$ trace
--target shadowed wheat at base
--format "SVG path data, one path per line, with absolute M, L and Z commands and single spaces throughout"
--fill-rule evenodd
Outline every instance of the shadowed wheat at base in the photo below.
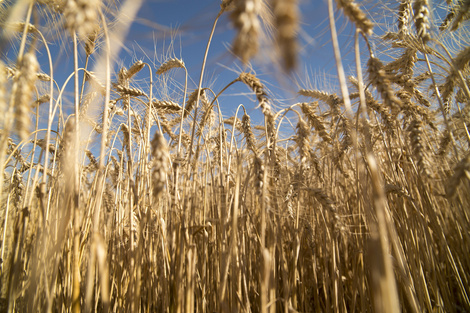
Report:
M 94 0 L 0 2 L 2 57 L 0 61 L 0 168 L 2 173 L 0 205 L 0 312 L 461 312 L 470 311 L 469 281 L 470 201 L 469 103 L 470 59 L 468 37 L 468 1 L 436 3 L 421 0 L 383 1 L 379 7 L 367 1 L 329 0 L 329 31 L 337 68 L 330 89 L 309 86 L 310 77 L 302 81 L 303 54 L 311 48 L 304 35 L 312 33 L 309 17 L 300 15 L 306 3 L 294 0 L 223 0 L 208 35 L 197 83 L 193 83 L 190 66 L 181 58 L 166 56 L 158 66 L 143 58 L 128 64 L 119 52 L 131 23 L 138 20 L 139 1 L 117 3 Z M 227 70 L 231 82 L 222 88 L 210 78 L 213 36 L 225 22 L 233 26 L 232 60 L 244 68 L 236 74 Z M 67 74 L 55 61 L 57 51 L 49 47 L 66 46 L 65 40 L 74 48 L 67 52 L 74 70 Z M 354 49 L 343 48 L 336 27 L 339 21 L 347 31 L 354 31 Z M 271 50 L 274 74 L 258 70 L 259 53 Z M 295 83 L 280 86 L 293 94 L 284 98 L 277 95 L 275 75 Z M 231 93 L 247 95 L 234 112 L 230 112 Z M 352 50 L 356 63 L 347 63 Z

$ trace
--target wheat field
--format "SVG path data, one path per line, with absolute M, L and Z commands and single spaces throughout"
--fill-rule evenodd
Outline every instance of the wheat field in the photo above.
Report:
M 372 18 L 378 9 L 370 1 L 328 0 L 328 37 L 336 61 L 335 90 L 310 88 L 301 84 L 289 91 L 295 96 L 279 101 L 251 66 L 267 41 L 271 45 L 278 72 L 286 81 L 294 77 L 300 63 L 302 18 L 297 0 L 222 0 L 205 43 L 207 49 L 193 87 L 183 58 L 165 57 L 159 65 L 142 59 L 126 67 L 119 62 L 120 48 L 142 2 L 130 0 L 0 0 L 1 36 L 0 46 L 0 166 L 1 312 L 387 312 L 470 312 L 470 292 L 470 82 L 470 0 L 421 0 L 381 1 L 389 17 L 387 24 Z M 204 78 L 213 33 L 223 20 L 236 31 L 229 50 L 242 67 L 225 88 L 213 90 Z M 60 69 L 49 46 L 63 41 L 73 42 L 69 55 L 74 69 L 58 82 L 55 78 Z M 350 64 L 345 64 L 337 31 L 338 17 L 351 28 Z M 227 115 L 223 96 L 236 85 L 247 93 L 246 101 Z M 160 96 L 173 77 L 183 77 L 178 97 Z M 250 116 L 254 103 L 261 119 Z

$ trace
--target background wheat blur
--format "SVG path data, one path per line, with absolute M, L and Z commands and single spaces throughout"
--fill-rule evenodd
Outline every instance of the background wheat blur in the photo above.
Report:
M 299 62 L 299 35 L 302 24 L 297 0 L 222 0 L 207 42 L 208 52 L 219 18 L 226 15 L 236 31 L 231 51 L 246 67 L 222 90 L 212 90 L 204 78 L 208 54 L 201 60 L 197 88 L 188 87 L 188 72 L 184 60 L 170 56 L 156 66 L 142 59 L 127 67 L 120 65 L 119 50 L 141 1 L 61 0 L 0 0 L 1 25 L 0 96 L 1 283 L 0 312 L 438 312 L 470 312 L 470 132 L 470 78 L 469 1 L 407 0 L 384 2 L 390 23 L 377 23 L 362 3 L 351 0 L 329 0 L 329 30 L 337 68 L 337 91 L 310 89 L 300 82 L 295 100 L 274 98 L 249 63 L 268 40 L 284 80 L 295 77 Z M 74 43 L 69 56 L 75 67 L 61 86 L 54 78 L 57 67 L 48 45 L 66 40 Z M 338 16 L 344 16 L 353 30 L 351 73 L 345 73 L 335 22 Z M 226 114 L 221 96 L 235 84 L 251 94 L 232 117 Z M 175 72 L 182 72 L 180 97 L 162 96 Z M 262 119 L 249 117 L 255 99 Z

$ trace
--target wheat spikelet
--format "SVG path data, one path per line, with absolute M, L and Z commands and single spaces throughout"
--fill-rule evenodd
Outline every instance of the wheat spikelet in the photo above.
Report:
M 299 27 L 298 23 L 299 19 L 298 5 L 297 0 L 273 0 L 273 12 L 275 17 L 275 21 L 277 33 L 277 42 L 280 48 L 283 61 L 284 68 L 289 71 L 296 67 L 297 61 L 297 49 L 298 51 L 297 35 Z
M 252 151 L 257 156 L 256 140 L 251 127 L 251 124 L 249 115 L 245 114 L 242 118 L 242 127 L 248 149 Z
M 220 5 L 221 9 L 221 12 L 230 11 L 234 9 L 235 7 L 235 1 L 237 0 L 222 0 Z
M 425 149 L 422 142 L 423 138 L 422 139 L 423 126 L 422 122 L 418 119 L 414 119 L 410 124 L 408 128 L 411 147 L 412 147 L 413 156 L 414 156 L 417 162 L 418 169 L 420 173 L 426 176 L 430 176 L 428 168 L 428 163 Z
M 89 173 L 91 172 L 95 172 L 98 168 L 98 163 L 96 159 L 90 150 L 86 149 L 88 150 L 85 150 L 85 153 L 90 162 L 89 163 L 84 171 Z
M 160 100 L 154 99 L 152 102 L 153 107 L 160 111 L 167 113 L 177 113 L 181 111 L 182 109 L 180 105 L 170 100 Z
M 237 34 L 233 43 L 233 52 L 246 64 L 257 52 L 259 47 L 258 38 L 260 31 L 260 23 L 258 16 L 262 5 L 261 0 L 235 0 L 235 7 L 230 16 L 232 22 L 237 30 Z
M 467 21 L 470 17 L 470 12 L 469 14 L 470 8 L 470 1 L 468 0 L 462 0 L 464 1 L 459 1 L 459 5 L 458 6 L 455 10 L 455 16 L 451 29 L 453 31 L 457 30 L 463 21 Z
M 413 116 L 418 115 L 428 124 L 432 125 L 432 122 L 434 118 L 433 114 L 427 109 L 411 102 L 411 100 L 412 94 L 409 92 L 404 90 L 400 90 L 397 94 L 397 95 L 400 99 L 402 104 L 402 111 L 403 111 L 409 116 Z
M 293 195 L 293 188 L 294 190 L 292 183 L 291 185 L 290 183 L 289 188 L 284 199 L 285 204 L 286 203 L 288 214 L 289 212 L 289 217 L 293 220 L 295 220 L 295 212 L 292 201 Z
M 254 184 L 258 195 L 262 195 L 262 191 L 264 183 L 265 168 L 262 160 L 259 156 L 255 155 L 253 158 L 253 164 L 254 180 Z
M 312 148 L 309 152 L 310 156 L 309 161 L 310 159 L 310 162 L 313 166 L 314 169 L 318 176 L 317 176 L 321 183 L 325 182 L 324 181 L 324 179 L 322 173 L 320 161 Z
M 326 142 L 331 144 L 332 140 L 330 136 L 327 132 L 325 127 L 320 117 L 317 116 L 314 112 L 314 111 L 308 103 L 302 103 L 300 106 L 303 113 L 307 118 L 309 122 L 311 127 L 315 128 L 315 130 L 319 133 L 320 137 Z
M 168 168 L 169 162 L 170 157 L 167 143 L 163 135 L 157 132 L 151 142 L 151 149 L 152 159 L 151 164 L 152 182 L 152 186 L 154 197 L 158 198 L 162 192 L 166 182 L 166 176 Z
M 136 115 L 134 117 L 134 121 L 132 125 L 131 133 L 138 138 L 143 138 L 142 122 L 140 116 Z
M 106 93 L 106 89 L 105 87 L 94 74 L 93 72 L 87 71 L 85 73 L 85 77 L 87 81 L 91 84 L 91 86 L 101 93 L 103 95 L 107 94 Z
M 450 145 L 451 141 L 452 140 L 450 131 L 447 129 L 446 129 L 440 138 L 438 147 L 439 147 L 437 154 L 440 156 L 445 156 L 445 155 L 447 152 Z
M 46 144 L 45 146 L 46 140 L 42 139 L 37 139 L 36 141 L 36 145 L 38 146 L 45 151 L 46 151 Z M 55 152 L 55 147 L 54 145 L 50 143 L 48 148 L 47 151 L 52 154 L 56 153 Z
M 126 148 L 126 146 L 129 152 L 130 150 L 128 149 L 130 149 L 129 145 L 130 141 L 130 133 L 128 125 L 124 123 L 123 122 L 120 126 L 120 128 L 123 134 L 123 148 Z M 130 156 L 130 152 L 128 155 Z
M 281 154 L 281 150 L 277 145 L 274 150 L 273 148 L 273 157 L 272 159 L 274 164 L 273 165 L 273 170 L 274 168 L 273 175 L 276 182 L 281 178 L 281 173 L 282 169 L 281 160 L 282 155 Z
M 310 133 L 306 122 L 301 118 L 300 117 L 298 123 L 296 127 L 297 131 L 296 139 L 295 140 L 299 149 L 300 159 L 301 164 L 305 163 L 306 162 L 309 155 L 310 148 L 309 139 L 308 141 L 309 133 Z
M 45 94 L 43 95 L 36 100 L 34 104 L 36 106 L 38 106 L 46 102 L 49 102 L 50 100 L 50 94 Z
M 299 89 L 298 93 L 303 96 L 309 97 L 320 100 L 326 103 L 331 109 L 335 116 L 339 116 L 341 114 L 339 104 L 340 106 L 341 100 L 336 94 L 330 94 L 326 92 L 322 91 L 315 90 Z
M 4 70 L 6 74 L 6 77 L 9 78 L 15 77 L 17 73 L 18 72 L 16 68 L 12 67 L 5 67 Z
M 411 91 L 411 92 L 417 101 L 422 105 L 426 107 L 430 107 L 431 105 L 430 101 L 423 95 L 419 89 L 415 88 L 414 87 Z
M 456 70 L 464 70 L 470 61 L 470 47 L 466 46 L 468 47 L 462 49 L 457 55 L 454 59 L 453 61 L 454 67 L 455 65 Z
M 401 0 L 400 3 L 398 13 L 398 33 L 401 35 L 405 35 L 409 34 L 409 27 L 408 27 L 410 19 L 411 13 L 411 0 Z
M 401 34 L 389 32 L 382 36 L 383 40 L 392 41 L 392 47 L 395 48 L 406 48 L 404 49 L 410 48 L 415 49 L 422 53 L 430 54 L 434 53 L 432 48 L 422 44 L 422 40 L 418 37 L 414 35 L 410 34 Z
M 80 119 L 86 118 L 89 105 L 90 105 L 98 94 L 97 92 L 93 91 L 88 93 L 84 96 L 80 106 L 79 115 Z M 112 107 L 111 104 L 110 107 Z
M 196 105 L 196 103 L 198 95 L 198 91 L 199 91 L 199 95 L 202 95 L 203 91 L 204 90 L 201 90 L 195 89 L 189 96 L 185 106 L 184 113 L 183 117 L 185 117 L 193 110 Z
M 64 9 L 64 13 L 65 27 L 71 32 L 76 32 L 81 40 L 86 41 L 88 36 L 94 32 L 96 28 L 96 23 L 98 19 L 98 11 L 101 5 L 101 0 L 67 0 Z
M 131 80 L 130 79 L 144 68 L 145 64 L 142 60 L 139 60 L 133 64 L 127 71 L 127 79 Z
M 444 20 L 442 22 L 439 27 L 439 30 L 442 31 L 446 30 L 450 24 L 450 23 L 455 16 L 455 11 L 453 10 L 451 10 L 446 16 Z
M 351 128 L 350 122 L 348 118 L 347 119 L 344 115 L 340 115 L 339 120 L 340 121 L 339 126 L 340 126 L 338 130 L 339 130 L 342 135 L 342 139 L 341 146 L 341 154 L 345 152 L 348 148 L 352 146 L 352 140 L 350 132 Z
M 224 145 L 226 141 L 226 133 L 221 131 L 220 135 L 216 134 L 212 139 L 215 143 L 213 151 L 214 158 L 215 164 L 221 164 L 221 160 L 223 162 L 222 165 L 226 164 L 225 163 L 225 158 L 222 158 L 222 153 Z
M 470 60 L 470 47 L 467 47 L 460 51 L 457 55 L 453 60 L 453 65 L 449 72 L 449 75 L 446 77 L 444 82 L 439 88 L 441 92 L 442 99 L 446 106 L 450 105 L 449 104 L 449 100 L 454 91 L 455 86 L 459 78 L 459 71 L 464 70 L 468 64 Z
M 463 104 L 468 102 L 470 100 L 466 92 L 464 92 L 464 88 L 462 86 L 457 92 L 455 96 L 455 98 L 456 102 L 461 103 Z M 469 78 L 465 80 L 465 84 L 468 86 L 470 86 L 470 78 Z
M 209 132 L 213 126 L 215 122 L 215 113 L 213 109 L 213 107 L 211 103 L 207 97 L 205 92 L 203 91 L 201 94 L 200 99 L 202 106 L 202 113 L 200 118 L 200 122 L 198 126 L 198 130 L 196 132 L 196 136 L 201 136 L 203 131 L 207 125 Z M 208 137 L 211 137 L 211 134 L 209 133 Z
M 163 131 L 168 134 L 171 138 L 171 139 L 175 140 L 176 138 L 171 128 L 172 125 L 169 122 L 165 115 L 161 115 L 160 118 L 160 123 Z
M 240 119 L 239 119 L 234 116 L 233 116 L 223 120 L 224 124 L 227 124 L 233 126 L 236 119 L 235 128 L 236 130 L 240 132 L 243 132 L 242 128 L 242 124 Z
M 89 56 L 93 54 L 95 50 L 96 41 L 99 34 L 99 32 L 97 28 L 95 28 L 87 37 L 85 41 L 85 45 L 84 48 L 87 56 Z
M 18 32 L 23 32 L 25 27 L 25 23 L 21 22 L 14 22 L 16 23 L 11 23 L 6 26 L 6 27 L 8 30 L 12 30 Z M 28 23 L 27 30 L 28 33 L 37 33 L 38 31 L 38 29 L 33 25 Z
M 52 78 L 48 75 L 44 73 L 37 73 L 37 79 L 41 81 L 49 82 L 51 79 Z
M 407 48 L 404 52 L 399 58 L 394 61 L 387 64 L 384 68 L 387 74 L 390 71 L 401 71 L 402 75 L 399 75 L 400 80 L 407 81 L 411 79 L 414 71 L 413 70 L 415 64 L 417 60 L 417 50 L 412 48 Z
M 260 80 L 254 75 L 250 73 L 241 73 L 239 77 L 241 81 L 251 88 L 256 95 L 258 101 L 263 113 L 267 118 L 268 124 L 272 124 L 274 120 L 274 115 L 268 102 L 268 98 L 264 90 L 264 87 Z
M 124 67 L 121 67 L 117 75 L 117 84 L 119 85 L 128 86 L 129 82 L 128 76 L 127 73 L 127 68 L 123 66 Z
M 393 133 L 394 131 L 395 126 L 395 122 L 390 113 L 383 105 L 374 98 L 371 92 L 367 89 L 365 89 L 365 93 L 366 103 L 367 107 L 371 109 L 380 114 L 381 117 L 384 123 L 387 127 L 387 130 Z M 349 80 L 356 88 L 359 88 L 358 82 L 356 78 L 351 76 L 350 75 Z
M 146 96 L 146 94 L 142 91 L 136 88 L 128 87 L 114 83 L 113 82 L 113 87 L 114 87 L 116 91 L 122 95 L 127 95 L 137 97 L 142 96 Z
M 185 68 L 184 62 L 176 57 L 165 62 L 160 66 L 156 72 L 157 75 L 160 75 L 174 68 Z
M 384 67 L 381 61 L 375 57 L 371 57 L 367 63 L 368 67 L 369 78 L 373 86 L 375 86 L 387 106 L 393 110 L 400 106 L 400 100 L 396 97 L 392 88 L 391 83 L 385 72 Z
M 28 52 L 22 58 L 18 67 L 19 71 L 16 81 L 18 85 L 14 96 L 16 132 L 22 140 L 29 136 L 30 130 L 30 109 L 32 94 L 37 77 L 36 75 L 40 66 L 34 53 Z
M 448 28 L 452 21 L 451 31 L 457 30 L 463 21 L 470 19 L 470 13 L 469 15 L 470 7 L 470 1 L 466 0 L 458 0 L 452 7 L 450 11 L 445 18 L 439 27 L 440 30 L 442 31 Z
M 366 15 L 361 9 L 357 3 L 353 0 L 336 0 L 338 6 L 344 10 L 344 14 L 353 22 L 355 23 L 358 28 L 362 30 L 366 34 L 371 34 L 374 24 L 368 19 Z
M 417 33 L 418 37 L 425 43 L 431 39 L 430 35 L 428 31 L 430 27 L 429 17 L 428 0 L 415 0 L 413 5 L 415 26 Z

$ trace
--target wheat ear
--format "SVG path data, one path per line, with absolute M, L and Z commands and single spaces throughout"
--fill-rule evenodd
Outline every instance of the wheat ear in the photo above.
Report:
M 261 0 L 235 0 L 235 7 L 230 16 L 231 19 L 237 31 L 236 37 L 233 43 L 233 52 L 241 59 L 243 63 L 247 63 L 257 52 L 259 48 L 259 44 L 258 39 L 260 31 L 260 22 L 258 16 L 261 6 Z

